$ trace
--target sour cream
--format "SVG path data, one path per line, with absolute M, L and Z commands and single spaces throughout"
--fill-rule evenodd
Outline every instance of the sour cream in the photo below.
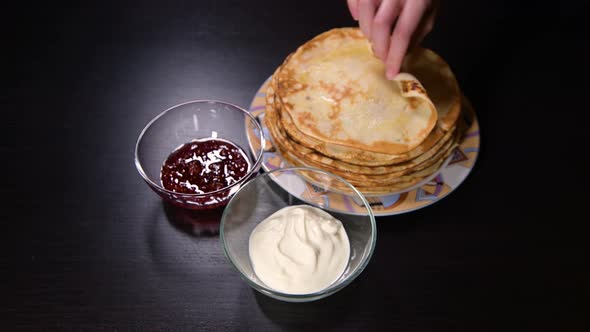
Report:
M 249 244 L 249 254 L 255 272 L 258 278 L 269 287 L 280 292 L 292 294 L 306 294 L 320 291 L 326 288 L 340 277 L 348 265 L 350 253 L 349 239 L 341 222 L 321 209 L 306 205 L 299 205 L 284 208 L 276 212 L 257 225 L 250 235 Z

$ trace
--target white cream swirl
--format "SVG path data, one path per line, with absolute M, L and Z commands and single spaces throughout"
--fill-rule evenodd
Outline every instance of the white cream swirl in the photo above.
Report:
M 276 212 L 257 225 L 250 235 L 249 244 L 249 254 L 255 272 L 259 279 L 269 287 L 278 291 L 291 294 L 306 294 L 316 292 L 326 288 L 339 278 L 348 265 L 350 250 L 349 240 L 342 223 L 323 210 L 307 205 L 299 205 L 284 208 Z

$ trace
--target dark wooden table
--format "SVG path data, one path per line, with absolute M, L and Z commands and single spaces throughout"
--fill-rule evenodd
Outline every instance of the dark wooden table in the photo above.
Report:
M 341 292 L 320 301 L 303 304 L 283 303 L 256 293 L 244 283 L 223 256 L 218 237 L 205 231 L 214 225 L 188 226 L 143 183 L 133 164 L 134 145 L 139 132 L 150 119 L 169 106 L 193 99 L 220 99 L 247 107 L 258 87 L 292 50 L 309 38 L 332 27 L 354 25 L 343 1 L 136 1 L 22 4 L 17 8 L 7 6 L 2 14 L 2 75 L 0 97 L 2 124 L 2 229 L 0 326 L 3 331 L 26 330 L 113 331 L 271 330 L 307 328 L 337 330 L 383 327 L 408 331 L 469 330 L 525 330 L 588 331 L 590 293 L 587 240 L 583 227 L 587 222 L 588 182 L 587 68 L 590 52 L 584 17 L 589 7 L 582 1 L 544 7 L 506 1 L 444 1 L 436 28 L 424 43 L 446 57 L 479 114 L 482 136 L 481 154 L 474 171 L 458 190 L 437 204 L 415 212 L 378 220 L 378 242 L 373 258 L 361 276 Z

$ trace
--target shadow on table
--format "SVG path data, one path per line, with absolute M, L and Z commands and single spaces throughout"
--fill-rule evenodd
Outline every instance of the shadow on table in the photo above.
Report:
M 144 255 L 148 260 L 147 264 L 152 272 L 162 278 L 171 278 L 179 286 L 187 282 L 192 282 L 196 278 L 205 277 L 217 268 L 217 262 L 223 260 L 223 255 L 220 249 L 217 234 L 219 230 L 219 217 L 220 211 L 211 211 L 207 213 L 198 213 L 176 208 L 167 204 L 158 202 L 158 204 L 154 204 L 151 216 L 145 223 L 144 228 L 143 241 L 145 250 Z
M 219 234 L 219 230 L 220 222 L 224 207 L 208 210 L 190 210 L 178 207 L 166 202 L 163 202 L 163 208 L 167 219 L 172 226 L 181 231 L 193 237 L 216 236 Z
M 343 289 L 332 295 L 316 301 L 303 303 L 293 303 L 276 300 L 260 293 L 252 289 L 254 293 L 256 301 L 264 315 L 275 323 L 283 327 L 303 327 L 312 323 L 325 322 L 328 324 L 344 317 L 348 317 L 359 310 L 361 306 L 359 299 L 361 298 L 360 294 L 361 288 L 358 281 L 354 281 Z

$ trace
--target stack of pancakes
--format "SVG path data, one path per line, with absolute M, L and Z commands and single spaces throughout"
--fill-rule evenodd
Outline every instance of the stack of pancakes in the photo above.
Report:
M 284 160 L 295 166 L 309 166 L 323 169 L 343 177 L 364 194 L 377 195 L 403 191 L 436 174 L 458 143 L 461 135 L 461 94 L 456 80 L 448 65 L 430 49 L 418 48 L 408 54 L 404 60 L 401 72 L 394 80 L 386 80 L 384 64 L 372 54 L 370 44 L 356 27 L 331 30 L 319 35 L 300 47 L 286 59 L 273 75 L 266 92 L 265 124 L 269 131 L 275 148 Z

